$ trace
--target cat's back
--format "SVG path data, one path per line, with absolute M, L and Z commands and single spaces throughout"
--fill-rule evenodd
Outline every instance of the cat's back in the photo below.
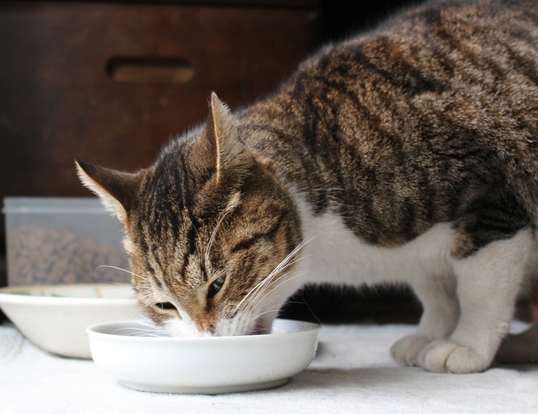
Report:
M 537 155 L 536 149 L 538 109 L 538 1 L 510 0 L 446 0 L 430 2 L 419 8 L 402 13 L 375 30 L 328 49 L 305 65 L 304 75 L 333 84 L 333 90 L 340 100 L 342 116 L 336 121 L 347 128 L 350 124 L 367 125 L 368 137 L 363 133 L 348 134 L 348 139 L 357 143 L 395 136 L 399 142 L 422 146 L 425 140 L 446 148 L 447 141 L 455 137 L 473 137 L 473 141 L 502 155 L 506 151 L 517 152 L 518 158 L 525 153 Z M 325 96 L 315 85 L 311 96 Z
M 306 61 L 287 85 L 297 98 L 308 96 L 322 100 L 324 82 L 341 100 L 355 96 L 355 107 L 363 104 L 365 110 L 382 118 L 384 109 L 390 112 L 389 124 L 398 119 L 399 112 L 396 108 L 401 102 L 406 118 L 416 108 L 433 97 L 439 102 L 473 97 L 472 101 L 485 97 L 493 101 L 496 95 L 527 96 L 529 104 L 535 100 L 538 83 L 538 2 L 533 0 L 443 0 L 427 2 L 424 6 L 402 12 L 375 29 L 338 44 L 329 45 L 312 58 Z
M 402 12 L 377 28 L 339 44 L 329 45 L 303 64 L 275 95 L 249 108 L 240 115 L 248 144 L 275 161 L 278 170 L 304 192 L 316 215 L 331 209 L 346 217 L 346 224 L 370 242 L 402 242 L 422 233 L 436 222 L 451 221 L 464 214 L 470 203 L 500 204 L 507 201 L 516 205 L 538 199 L 538 1 L 476 0 L 446 0 L 433 2 Z M 498 200 L 485 200 L 487 194 L 495 194 Z M 522 222 L 529 217 L 521 208 Z
M 538 2 L 533 0 L 443 0 L 429 2 L 417 8 L 403 11 L 377 28 L 340 43 L 329 45 L 302 64 L 298 70 L 275 95 L 249 108 L 240 115 L 244 124 L 255 124 L 261 127 L 266 123 L 284 136 L 303 136 L 309 154 L 320 144 L 330 151 L 330 144 L 351 144 L 360 154 L 380 142 L 383 146 L 389 141 L 411 144 L 426 140 L 444 145 L 446 136 L 468 133 L 490 145 L 497 142 L 504 130 L 517 140 L 524 136 L 537 137 L 536 120 L 538 116 Z M 260 146 L 258 136 L 244 137 L 254 146 Z M 514 134 L 514 127 L 524 134 Z M 301 144 L 295 140 L 293 145 Z

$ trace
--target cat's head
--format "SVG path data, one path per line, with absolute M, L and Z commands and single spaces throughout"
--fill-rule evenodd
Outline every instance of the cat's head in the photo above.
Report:
M 130 257 L 132 280 L 139 302 L 147 315 L 173 335 L 237 335 L 267 332 L 285 299 L 299 286 L 302 272 L 300 263 L 301 229 L 297 211 L 290 197 L 272 169 L 271 163 L 262 159 L 244 145 L 236 127 L 234 117 L 213 93 L 211 98 L 210 113 L 206 125 L 176 140 L 166 148 L 152 167 L 133 173 L 120 172 L 81 162 L 76 163 L 81 181 L 99 196 L 106 207 L 120 219 L 125 229 L 124 245 Z

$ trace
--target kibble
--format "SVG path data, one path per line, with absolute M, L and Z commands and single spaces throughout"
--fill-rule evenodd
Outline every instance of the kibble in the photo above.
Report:
M 125 272 L 100 266 L 106 265 L 128 270 L 128 261 L 123 251 L 118 247 L 114 247 L 90 238 L 79 237 L 67 229 L 59 229 L 31 226 L 22 226 L 12 231 L 13 242 L 8 252 L 8 262 L 11 285 L 24 285 L 70 283 L 82 283 L 113 282 L 122 283 L 129 282 L 131 276 Z

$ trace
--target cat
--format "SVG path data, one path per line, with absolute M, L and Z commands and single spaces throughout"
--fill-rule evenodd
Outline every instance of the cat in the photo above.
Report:
M 434 372 L 470 373 L 488 369 L 513 317 L 515 299 L 536 248 L 535 235 L 538 201 L 538 3 L 533 0 L 440 0 L 401 12 L 376 28 L 340 43 L 327 45 L 304 62 L 275 92 L 234 113 L 212 93 L 207 123 L 171 141 L 152 166 L 133 173 L 121 172 L 79 161 L 77 167 L 80 178 L 125 225 L 124 246 L 130 257 L 132 280 L 139 302 L 149 318 L 173 335 L 219 336 L 267 333 L 283 302 L 306 282 L 356 285 L 384 283 L 409 283 L 425 308 L 416 334 L 401 339 L 391 347 L 391 356 L 402 365 L 419 366 Z

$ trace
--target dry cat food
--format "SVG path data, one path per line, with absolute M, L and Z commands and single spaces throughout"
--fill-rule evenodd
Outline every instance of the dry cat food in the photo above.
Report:
M 76 235 L 68 229 L 60 229 L 32 226 L 14 228 L 12 235 L 11 245 L 9 251 L 10 285 L 74 283 L 115 282 L 127 282 L 131 279 L 128 273 L 99 266 L 106 265 L 128 269 L 128 260 L 121 249 L 97 241 L 91 238 L 85 238 Z

